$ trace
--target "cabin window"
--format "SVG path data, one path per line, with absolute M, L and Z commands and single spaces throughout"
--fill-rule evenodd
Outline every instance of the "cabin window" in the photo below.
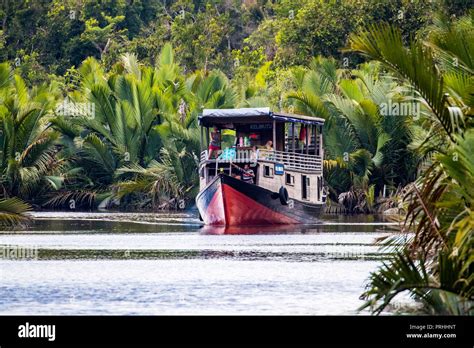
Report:
M 285 178 L 285 182 L 288 186 L 289 185 L 293 186 L 295 182 L 295 180 L 294 175 L 292 175 L 288 173 L 287 172 Z
M 265 165 L 264 166 L 264 176 L 267 177 L 273 177 L 274 175 L 274 170 L 271 166 Z
M 305 200 L 309 199 L 309 188 L 310 182 L 309 177 L 305 176 L 307 175 L 302 175 L 302 199 L 306 199 Z

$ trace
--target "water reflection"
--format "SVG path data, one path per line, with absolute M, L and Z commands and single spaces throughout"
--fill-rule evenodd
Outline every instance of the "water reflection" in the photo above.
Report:
M 390 232 L 395 230 L 397 225 L 396 224 L 381 222 L 356 222 L 348 223 L 327 222 L 315 225 L 304 225 L 300 224 L 294 225 L 277 225 L 255 226 L 213 226 L 205 225 L 200 228 L 200 233 L 204 235 L 262 235 L 295 234 L 312 234 L 323 233 L 346 232 L 359 232 L 363 233 L 372 232 Z
M 226 234 L 229 235 L 233 235 L 270 234 L 297 234 L 306 233 L 310 230 L 314 232 L 323 230 L 321 227 L 307 227 L 300 225 L 283 225 L 261 226 L 211 226 L 205 225 L 200 229 L 200 233 L 206 235 L 222 235 Z

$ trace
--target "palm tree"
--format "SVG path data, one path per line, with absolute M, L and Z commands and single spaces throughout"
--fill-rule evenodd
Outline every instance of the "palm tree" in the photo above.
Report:
M 121 62 L 109 73 L 104 72 L 100 64 L 94 58 L 88 58 L 79 69 L 80 90 L 72 92 L 69 98 L 75 103 L 85 102 L 93 106 L 94 114 L 71 118 L 68 122 L 64 122 L 58 117 L 52 123 L 62 134 L 62 141 L 65 146 L 64 150 L 70 154 L 69 161 L 70 169 L 75 168 L 75 172 L 69 177 L 71 186 L 55 195 L 48 201 L 48 205 L 62 205 L 68 202 L 70 198 L 86 206 L 95 206 L 100 198 L 109 200 L 112 195 L 118 169 L 131 164 L 144 165 L 157 158 L 161 144 L 156 126 L 161 122 L 158 109 L 159 101 L 157 87 L 152 85 L 154 81 L 153 72 L 148 68 L 140 67 L 135 55 L 124 55 Z
M 412 226 L 416 233 L 414 238 L 409 239 L 409 244 L 375 272 L 371 274 L 369 284 L 364 295 L 368 300 L 362 308 L 371 307 L 375 313 L 379 313 L 401 292 L 408 291 L 412 297 L 423 302 L 428 312 L 432 314 L 453 314 L 457 315 L 474 314 L 474 278 L 472 257 L 474 220 L 474 213 L 471 209 L 474 198 L 474 160 L 472 156 L 474 149 L 474 129 L 468 129 L 463 136 L 455 135 L 457 142 L 448 154 L 435 156 L 438 165 L 434 165 L 424 174 L 420 190 L 416 184 L 405 198 L 409 204 L 406 224 Z
M 157 159 L 142 165 L 133 164 L 124 166 L 118 169 L 118 173 L 123 176 L 133 174 L 133 178 L 118 184 L 119 190 L 119 196 L 133 192 L 146 192 L 150 194 L 153 207 L 160 203 L 163 197 L 171 197 L 176 204 L 178 198 L 193 197 L 197 192 L 197 185 L 198 179 L 197 170 L 199 147 L 199 134 L 197 124 L 198 113 L 204 108 L 231 108 L 236 104 L 237 96 L 225 75 L 218 71 L 212 71 L 208 73 L 198 71 L 185 79 L 178 66 L 174 62 L 173 52 L 170 45 L 165 45 L 160 56 L 158 66 L 154 69 L 147 69 L 144 74 L 156 93 L 157 109 L 161 122 L 152 129 L 158 134 L 159 143 L 162 148 Z
M 141 208 L 150 204 L 152 208 L 179 208 L 179 203 L 178 199 L 186 194 L 185 185 L 185 181 L 182 177 L 182 172 L 176 171 L 174 162 L 172 156 L 166 149 L 161 149 L 161 161 L 152 160 L 145 168 L 138 164 L 134 164 L 118 169 L 118 173 L 125 173 L 134 175 L 130 180 L 125 180 L 117 183 L 118 190 L 116 196 L 118 199 L 139 192 L 146 193 L 148 197 L 144 201 L 140 202 Z M 170 195 L 174 204 L 172 207 L 170 203 Z
M 472 73 L 467 69 L 474 58 L 472 21 L 470 30 L 458 30 L 449 25 L 446 31 L 437 33 L 438 37 L 450 38 L 450 43 L 443 46 L 436 41 L 413 41 L 408 48 L 403 46 L 400 31 L 386 24 L 371 27 L 351 37 L 350 45 L 352 49 L 381 62 L 397 76 L 411 85 L 417 91 L 419 101 L 425 104 L 429 111 L 421 122 L 422 134 L 426 137 L 419 142 L 419 149 L 428 161 L 428 167 L 410 187 L 405 198 L 407 212 L 404 231 L 414 231 L 414 237 L 399 253 L 372 274 L 365 295 L 368 301 L 365 306 L 371 306 L 377 314 L 384 309 L 399 292 L 408 291 L 414 297 L 423 302 L 430 311 L 436 313 L 464 314 L 473 312 L 472 306 L 474 282 L 472 258 L 474 216 L 472 210 L 473 202 L 474 165 L 472 154 L 474 147 L 474 133 L 472 129 L 472 99 L 468 92 L 473 90 L 474 84 Z M 448 56 L 457 58 L 456 62 L 464 62 L 448 69 L 443 68 Z M 466 24 L 465 18 L 453 26 Z
M 175 63 L 171 47 L 168 43 L 162 50 L 156 67 L 142 67 L 135 56 L 128 54 L 109 72 L 105 72 L 95 59 L 89 57 L 79 69 L 80 89 L 69 96 L 73 101 L 91 103 L 96 108 L 94 117 L 78 117 L 66 122 L 58 118 L 51 122 L 62 134 L 61 142 L 64 146 L 63 150 L 69 154 L 69 169 L 76 171 L 70 174 L 69 188 L 52 197 L 50 204 L 66 204 L 69 198 L 84 201 L 89 205 L 96 205 L 99 197 L 110 201 L 112 197 L 130 199 L 135 194 L 149 194 L 155 206 L 157 197 L 170 199 L 192 194 L 198 180 L 196 160 L 199 149 L 199 134 L 197 130 L 197 114 L 204 107 L 224 107 L 233 105 L 233 92 L 222 73 L 213 72 L 205 76 L 198 73 L 186 79 L 179 66 Z M 171 171 L 175 173 L 165 185 L 156 177 Z
M 35 193 L 44 188 L 53 186 L 60 178 L 51 174 L 61 166 L 61 160 L 55 159 L 57 132 L 50 128 L 48 121 L 51 112 L 57 103 L 58 97 L 56 85 L 53 83 L 48 86 L 42 85 L 29 90 L 20 76 L 13 74 L 8 64 L 3 62 L 0 66 L 0 171 L 1 178 L 0 187 L 0 197 L 16 196 L 27 199 L 33 198 Z

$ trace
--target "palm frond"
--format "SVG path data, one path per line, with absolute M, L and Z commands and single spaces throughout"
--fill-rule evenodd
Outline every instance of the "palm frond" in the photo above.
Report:
M 9 198 L 5 199 L 0 199 L 0 226 L 13 226 L 29 222 L 30 218 L 27 214 L 31 209 L 30 205 L 17 198 Z
M 286 97 L 290 100 L 294 102 L 296 112 L 312 116 L 324 118 L 328 118 L 328 112 L 326 107 L 323 102 L 318 96 L 314 94 L 310 94 L 302 92 L 289 92 Z
M 416 41 L 412 42 L 408 50 L 403 44 L 402 36 L 400 30 L 392 26 L 385 24 L 371 25 L 369 28 L 351 36 L 350 39 L 350 46 L 351 50 L 362 53 L 372 59 L 378 60 L 410 82 L 420 93 L 430 107 L 436 119 L 444 129 L 447 136 L 452 137 L 452 133 L 459 122 L 449 111 L 445 91 L 444 80 L 436 66 L 434 59 L 432 50 L 424 46 L 422 42 Z

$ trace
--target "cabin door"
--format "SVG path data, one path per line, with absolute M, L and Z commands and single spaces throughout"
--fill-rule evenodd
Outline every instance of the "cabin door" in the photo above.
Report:
M 308 199 L 308 179 L 306 175 L 302 175 L 302 199 Z

